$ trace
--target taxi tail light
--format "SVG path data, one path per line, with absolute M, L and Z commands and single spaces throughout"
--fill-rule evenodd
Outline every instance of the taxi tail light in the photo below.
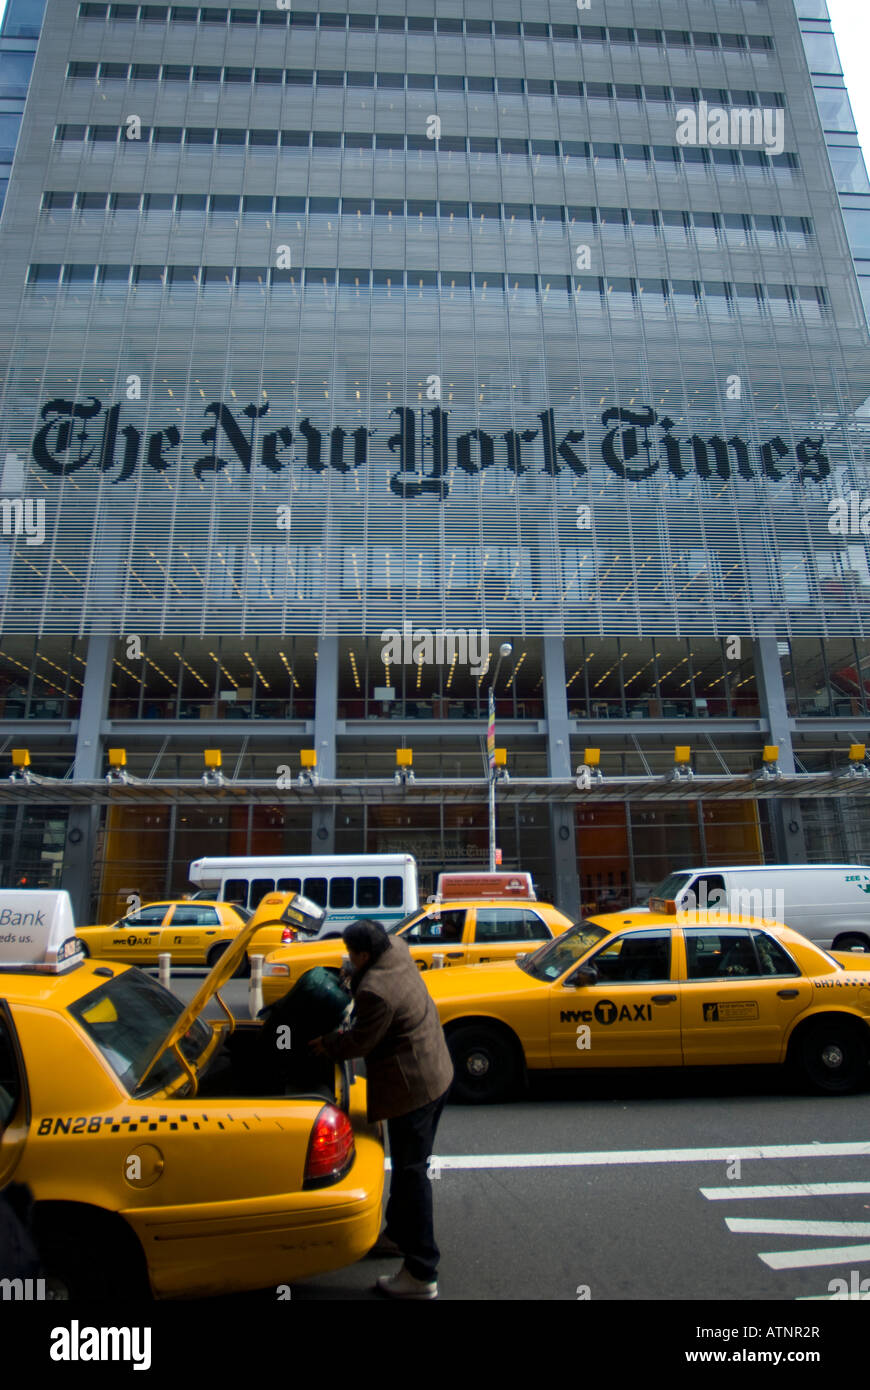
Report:
M 338 1181 L 352 1165 L 355 1155 L 353 1130 L 347 1115 L 335 1106 L 327 1103 L 319 1112 L 312 1131 L 307 1154 L 302 1188 L 316 1188 Z
M 283 946 L 294 942 L 296 938 L 296 934 L 293 928 L 285 926 L 282 931 L 281 942 Z

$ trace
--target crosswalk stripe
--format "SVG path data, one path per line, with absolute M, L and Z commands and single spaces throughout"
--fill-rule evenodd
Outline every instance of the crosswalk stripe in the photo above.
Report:
M 790 1197 L 845 1195 L 870 1193 L 870 1182 L 844 1182 L 743 1186 L 738 1181 L 725 1187 L 700 1188 L 701 1193 L 710 1201 Z
M 761 1252 L 758 1257 L 772 1269 L 791 1269 L 816 1267 L 828 1265 L 857 1263 L 870 1260 L 870 1244 L 797 1250 L 785 1252 Z
M 729 1230 L 745 1234 L 862 1237 L 870 1236 L 870 1221 L 843 1221 L 737 1218 L 727 1218 L 726 1223 Z

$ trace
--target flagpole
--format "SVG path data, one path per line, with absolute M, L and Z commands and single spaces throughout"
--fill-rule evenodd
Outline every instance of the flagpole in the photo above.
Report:
M 509 643 L 502 643 L 499 649 L 499 656 L 488 692 L 487 756 L 489 787 L 489 871 L 496 872 L 496 831 L 495 798 L 496 769 L 495 756 L 495 708 L 494 691 L 500 665 L 503 658 L 511 655 L 512 647 Z

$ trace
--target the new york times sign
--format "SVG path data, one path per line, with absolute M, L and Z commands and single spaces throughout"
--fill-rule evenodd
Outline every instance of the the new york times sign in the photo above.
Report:
M 585 476 L 589 468 L 575 447 L 587 438 L 585 429 L 557 426 L 554 409 L 542 409 L 527 428 L 492 434 L 478 428 L 459 433 L 451 431 L 449 413 L 438 406 L 420 412 L 402 406 L 388 411 L 385 443 L 396 464 L 389 488 L 400 497 L 446 499 L 451 486 L 448 475 L 453 467 L 473 477 L 499 467 L 518 477 L 529 474 Z M 634 483 L 664 472 L 682 480 L 693 472 L 702 479 L 760 479 L 778 482 L 793 472 L 800 481 L 820 482 L 831 474 L 822 434 L 809 435 L 790 447 L 779 434 L 754 442 L 737 435 L 675 435 L 675 421 L 649 407 L 633 410 L 613 406 L 599 417 L 603 434 L 594 441 L 602 463 L 618 477 Z M 307 417 L 294 428 L 268 419 L 270 405 L 249 405 L 237 411 L 218 400 L 205 407 L 204 414 L 215 421 L 199 433 L 205 451 L 191 465 L 197 478 L 239 464 L 250 474 L 257 465 L 278 476 L 294 461 L 316 475 L 332 469 L 344 475 L 367 467 L 374 429 L 323 428 Z M 43 422 L 32 443 L 32 459 L 45 473 L 61 478 L 88 467 L 113 476 L 115 485 L 131 479 L 141 467 L 162 474 L 176 466 L 183 435 L 173 423 L 146 435 L 132 423 L 123 423 L 120 403 L 106 407 L 94 396 L 83 402 L 58 398 L 45 403 L 40 415 Z

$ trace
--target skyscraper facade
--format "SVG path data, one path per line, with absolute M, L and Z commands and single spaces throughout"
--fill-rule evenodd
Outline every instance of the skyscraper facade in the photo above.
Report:
M 3 866 L 63 880 L 96 911 L 185 887 L 187 861 L 204 853 L 409 849 L 429 876 L 487 854 L 483 740 L 489 686 L 512 780 L 500 788 L 499 841 L 505 863 L 533 870 L 541 890 L 572 909 L 630 902 L 678 863 L 865 856 L 869 850 L 860 751 L 870 725 L 868 409 L 870 346 L 859 277 L 867 182 L 841 81 L 815 40 L 831 40 L 819 0 L 658 0 L 354 3 L 343 10 L 48 2 L 0 230 L 0 404 L 3 732 L 7 750 L 27 743 L 39 781 L 4 791 Z M 114 746 L 151 790 L 116 804 L 100 785 Z M 209 747 L 220 747 L 239 794 L 195 786 Z M 304 748 L 316 751 L 319 786 L 285 795 Z M 687 748 L 696 779 L 720 779 L 705 797 L 675 770 L 675 747 Z M 397 748 L 411 748 L 417 783 L 392 784 Z M 574 777 L 593 747 L 605 782 L 585 789 Z

